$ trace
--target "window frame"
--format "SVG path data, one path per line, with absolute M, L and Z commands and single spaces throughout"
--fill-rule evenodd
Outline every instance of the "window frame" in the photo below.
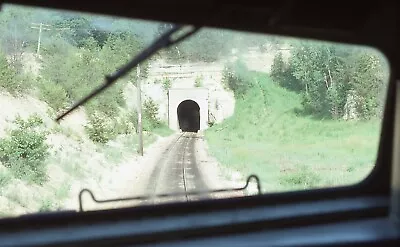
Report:
M 299 37 L 321 39 L 329 41 L 337 41 L 370 46 L 380 50 L 387 58 L 391 71 L 386 100 L 379 144 L 378 154 L 375 167 L 369 176 L 358 184 L 338 187 L 267 194 L 256 196 L 215 200 L 187 203 L 176 203 L 154 206 L 144 206 L 136 208 L 118 209 L 78 213 L 70 212 L 56 212 L 45 214 L 28 215 L 15 218 L 0 219 L 0 240 L 9 233 L 31 231 L 36 228 L 41 230 L 37 236 L 51 229 L 66 229 L 63 227 L 85 226 L 96 225 L 104 223 L 112 224 L 118 221 L 139 220 L 147 217 L 158 218 L 174 215 L 185 215 L 189 216 L 195 213 L 202 212 L 211 214 L 234 209 L 250 209 L 257 206 L 266 207 L 292 205 L 293 209 L 301 203 L 317 203 L 323 200 L 343 200 L 347 198 L 353 198 L 357 199 L 367 197 L 373 200 L 379 197 L 387 198 L 387 204 L 381 207 L 360 211 L 360 217 L 375 217 L 383 220 L 394 219 L 399 219 L 400 175 L 398 171 L 392 172 L 393 168 L 399 169 L 399 158 L 395 155 L 392 161 L 394 150 L 398 150 L 397 146 L 400 145 L 400 107 L 395 108 L 400 102 L 400 96 L 397 92 L 397 51 L 394 47 L 395 38 L 386 40 L 375 37 L 360 36 L 343 34 L 330 30 L 322 32 L 299 28 L 289 29 L 250 27 L 251 21 L 246 22 L 250 30 L 274 34 L 282 34 Z M 377 21 L 378 25 L 374 30 L 375 34 L 383 33 L 391 36 L 393 29 L 389 28 L 379 30 L 379 24 L 391 26 L 392 17 L 389 10 L 389 15 L 379 15 L 383 21 Z M 282 220 L 270 223 L 273 229 L 283 229 L 280 224 L 287 223 L 286 227 L 294 226 L 293 222 Z M 349 215 L 342 212 L 335 215 L 335 222 L 349 221 Z M 203 22 L 215 27 L 228 27 L 227 23 L 222 21 L 220 26 L 214 22 L 204 20 Z M 171 21 L 174 17 L 165 18 L 160 14 L 159 18 L 155 17 L 154 20 Z M 311 216 L 303 219 L 303 226 L 316 224 L 307 222 L 311 220 Z M 246 25 L 238 26 L 233 25 L 229 27 L 238 30 L 246 29 Z M 21 3 L 26 1 L 8 1 L 12 3 Z M 64 3 L 58 5 L 65 7 L 66 1 L 59 1 Z M 31 1 L 42 6 L 40 1 Z M 320 224 L 329 224 L 324 219 Z M 178 232 L 175 236 L 183 236 Z M 240 12 L 239 5 L 236 10 Z M 58 7 L 53 2 L 53 7 Z M 135 18 L 134 14 L 130 17 Z M 375 24 L 371 24 L 373 28 Z

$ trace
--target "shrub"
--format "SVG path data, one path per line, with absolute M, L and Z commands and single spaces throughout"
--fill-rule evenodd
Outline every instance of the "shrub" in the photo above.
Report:
M 195 80 L 194 86 L 196 87 L 196 88 L 204 86 L 203 85 L 203 77 L 201 76 L 197 76 Z
M 168 93 L 168 90 L 171 88 L 172 84 L 171 80 L 168 78 L 164 78 L 163 82 L 162 80 L 162 85 L 165 92 Z
M 119 116 L 120 112 L 120 108 L 124 106 L 125 105 L 125 101 L 123 97 L 122 91 L 118 88 L 110 88 L 108 91 L 103 93 L 104 94 L 99 95 L 85 106 L 85 108 L 89 114 L 93 114 L 100 113 L 109 118 L 115 118 Z M 118 86 L 120 85 L 115 85 Z
M 123 116 L 117 119 L 118 120 L 114 122 L 114 129 L 117 134 L 123 134 L 127 135 L 130 134 L 135 133 L 137 125 L 138 118 L 137 117 L 137 113 L 135 112 L 130 112 L 123 115 Z
M 270 71 L 271 78 L 280 83 L 284 78 L 281 78 L 285 76 L 286 66 L 286 65 L 283 59 L 283 56 L 281 52 L 278 52 L 274 57 L 272 66 L 271 67 L 271 73 Z
M 1 189 L 7 185 L 11 180 L 12 178 L 12 174 L 11 174 L 4 168 L 5 169 L 0 169 L 0 192 L 1 194 Z
M 243 97 L 246 93 L 249 88 L 252 87 L 252 83 L 253 83 L 252 79 L 248 76 L 249 72 L 245 64 L 239 60 L 232 64 L 228 64 L 225 68 L 223 72 L 223 77 L 222 81 L 223 85 L 233 91 L 236 97 Z
M 69 100 L 67 94 L 65 90 L 60 84 L 52 83 L 48 81 L 42 81 L 39 83 L 40 97 L 41 99 L 47 103 L 56 111 L 58 111 L 66 107 Z
M 46 160 L 49 154 L 48 150 L 49 146 L 45 142 L 47 133 L 38 129 L 43 123 L 42 119 L 36 115 L 34 115 L 25 120 L 19 117 L 18 116 L 14 122 L 17 127 L 10 132 L 10 136 L 0 140 L 0 159 L 6 167 L 10 168 L 15 177 L 39 184 L 41 184 L 46 181 L 47 177 L 46 172 Z
M 16 70 L 10 66 L 4 54 L 0 52 L 0 87 L 4 88 L 5 90 L 14 95 L 20 93 L 24 93 L 30 85 L 29 82 L 28 78 L 26 78 L 18 74 Z
M 159 108 L 157 104 L 151 99 L 149 99 L 145 101 L 143 105 L 143 129 L 149 131 L 156 128 L 160 126 L 160 121 L 158 118 L 158 112 Z
M 95 142 L 104 144 L 108 142 L 110 140 L 116 137 L 116 132 L 112 126 L 111 125 L 109 120 L 104 114 L 97 112 L 95 112 L 95 113 L 89 116 L 89 120 L 87 125 L 85 126 L 86 132 L 87 132 L 90 139 Z
M 40 205 L 38 211 L 41 212 L 47 212 L 56 210 L 58 206 L 56 202 L 51 199 L 53 198 L 45 198 L 40 201 Z
M 316 173 L 306 166 L 300 166 L 299 169 L 291 174 L 284 174 L 286 175 L 280 177 L 280 183 L 286 186 L 290 187 L 311 188 L 315 187 L 319 184 L 321 180 L 317 173 Z

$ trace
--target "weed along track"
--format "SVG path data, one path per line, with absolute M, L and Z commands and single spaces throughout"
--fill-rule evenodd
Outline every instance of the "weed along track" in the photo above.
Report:
M 152 173 L 148 186 L 148 193 L 151 195 L 170 194 L 179 193 L 178 196 L 159 197 L 151 199 L 151 203 L 179 201 L 189 201 L 201 199 L 207 197 L 207 195 L 195 196 L 186 194 L 189 192 L 199 191 L 207 189 L 207 186 L 202 177 L 197 164 L 195 154 L 195 143 L 198 136 L 196 133 L 184 132 L 176 138 L 176 139 L 164 153 L 158 162 Z

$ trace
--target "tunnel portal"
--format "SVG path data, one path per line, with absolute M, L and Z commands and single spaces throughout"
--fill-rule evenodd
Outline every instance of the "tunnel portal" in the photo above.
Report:
M 177 110 L 178 120 L 179 124 L 179 128 L 184 132 L 198 132 L 200 129 L 200 108 L 198 104 L 194 101 L 192 100 L 185 100 L 178 105 Z
M 208 116 L 209 114 L 208 109 L 209 105 L 208 98 L 208 89 L 204 88 L 174 88 L 168 90 L 168 124 L 171 129 L 177 131 L 182 130 L 182 126 L 186 130 L 194 129 L 192 131 L 202 131 L 208 128 Z M 184 123 L 184 119 L 190 120 L 191 126 L 187 127 Z M 200 115 L 191 115 L 193 112 Z

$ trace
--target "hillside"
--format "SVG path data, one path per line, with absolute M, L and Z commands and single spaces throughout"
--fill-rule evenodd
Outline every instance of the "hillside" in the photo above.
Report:
M 59 125 L 52 118 L 51 109 L 46 103 L 28 95 L 13 96 L 0 89 L 0 103 L 4 107 L 0 114 L 0 205 L 1 217 L 41 211 L 72 209 L 77 209 L 77 195 L 82 188 L 93 188 L 96 194 L 105 197 L 113 197 L 118 196 L 122 193 L 142 193 L 142 191 L 117 191 L 112 189 L 122 184 L 125 179 L 135 180 L 139 176 L 131 176 L 129 172 L 116 172 L 122 169 L 143 173 L 147 172 L 141 164 L 145 162 L 147 167 L 151 166 L 136 154 L 138 136 L 134 134 L 119 135 L 114 139 L 105 144 L 96 143 L 90 140 L 85 130 L 86 120 L 86 115 L 84 111 L 80 110 L 71 115 Z M 154 133 L 146 132 L 144 136 L 146 155 L 151 148 L 150 144 L 156 141 L 165 139 Z M 42 123 L 36 128 L 20 128 L 17 120 L 19 115 L 26 124 L 35 117 Z M 32 146 L 26 148 L 23 153 L 35 155 L 31 158 L 18 158 L 20 150 L 13 143 L 20 145 L 27 143 Z M 44 136 L 44 142 L 40 146 L 39 138 L 29 140 L 31 136 L 37 137 Z M 16 158 L 15 163 L 8 165 L 8 158 Z M 158 133 L 170 134 L 170 131 L 154 131 Z M 19 130 L 24 130 L 20 135 L 15 135 Z M 40 159 L 40 155 L 45 155 L 45 160 Z M 28 167 L 36 165 L 33 171 Z M 120 174 L 127 174 L 126 178 Z M 44 146 L 46 152 L 42 152 Z
M 259 175 L 262 182 L 262 187 L 265 192 L 271 192 L 320 187 L 327 187 L 351 184 L 361 181 L 372 169 L 376 156 L 379 137 L 380 123 L 378 119 L 372 119 L 364 121 L 349 121 L 326 119 L 304 114 L 300 94 L 282 88 L 266 74 L 246 71 L 246 83 L 253 86 L 241 97 L 236 97 L 235 113 L 232 117 L 206 131 L 206 137 L 211 153 L 226 167 L 238 171 L 243 177 L 253 174 Z

